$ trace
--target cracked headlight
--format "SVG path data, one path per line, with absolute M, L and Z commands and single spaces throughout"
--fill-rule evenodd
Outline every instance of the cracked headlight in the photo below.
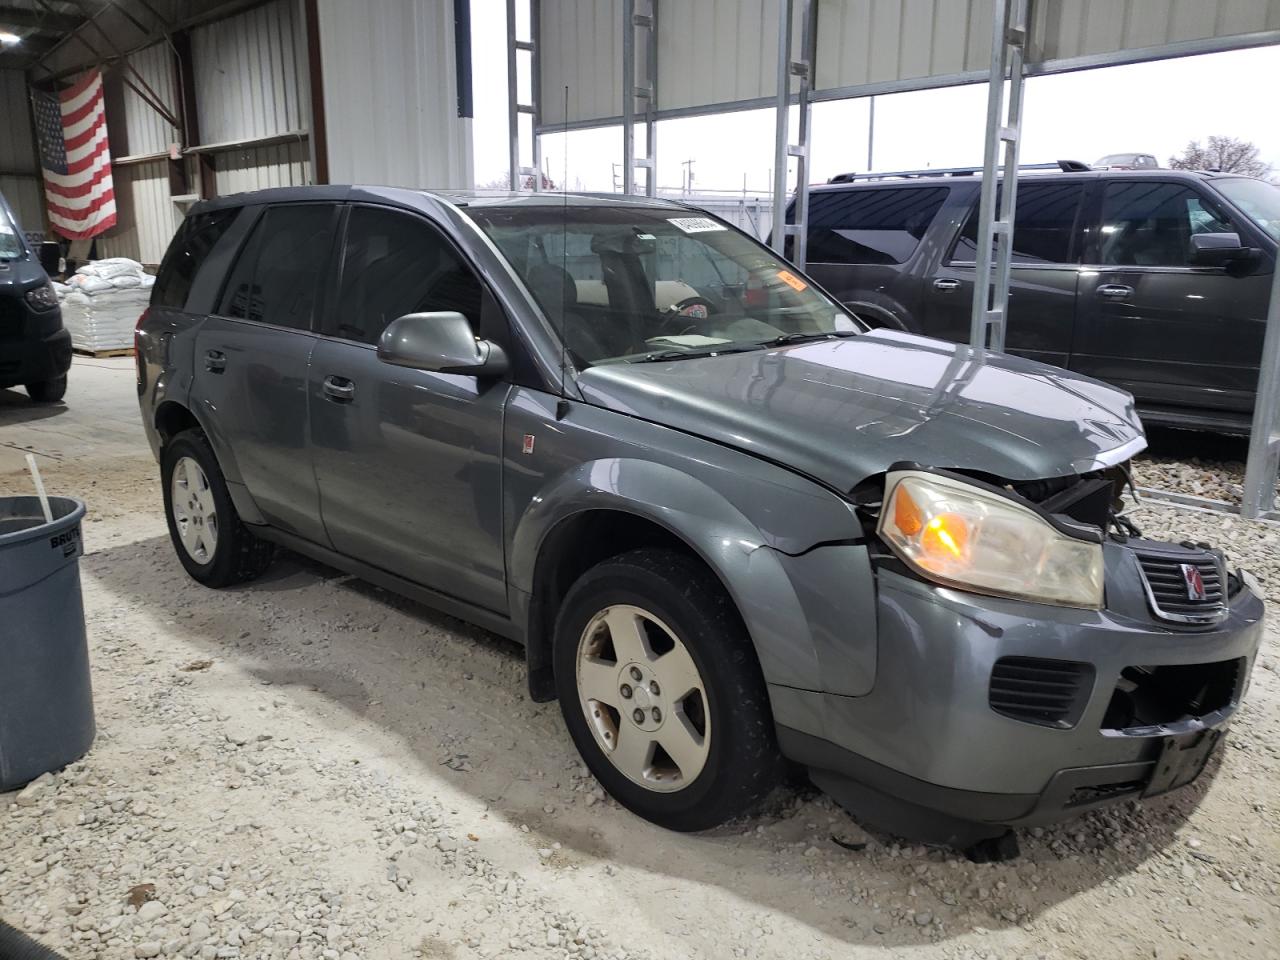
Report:
M 878 526 L 879 535 L 906 564 L 926 579 L 974 592 L 1098 610 L 1103 604 L 1103 555 L 1101 543 L 1083 540 L 1063 532 L 1038 513 L 1000 495 L 957 479 L 923 472 L 895 471 L 886 476 L 886 495 Z

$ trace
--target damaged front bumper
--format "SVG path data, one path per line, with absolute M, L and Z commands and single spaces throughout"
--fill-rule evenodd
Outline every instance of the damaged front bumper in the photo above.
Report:
M 874 686 L 867 695 L 854 697 L 776 687 L 770 689 L 784 754 L 809 767 L 816 782 L 859 816 L 891 832 L 921 840 L 965 846 L 1014 826 L 1046 823 L 1126 798 L 1153 796 L 1189 783 L 1203 771 L 1245 692 L 1262 633 L 1264 605 L 1253 587 L 1223 570 L 1223 601 L 1212 622 L 1190 623 L 1162 619 L 1156 614 L 1135 548 L 1110 540 L 1106 549 L 1106 608 L 1092 611 L 980 596 L 939 586 L 881 567 L 876 573 L 877 657 Z

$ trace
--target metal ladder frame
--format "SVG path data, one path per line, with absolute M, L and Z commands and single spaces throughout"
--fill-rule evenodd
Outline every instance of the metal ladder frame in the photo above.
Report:
M 778 49 L 775 148 L 771 245 L 779 255 L 784 255 L 787 236 L 794 237 L 792 261 L 802 270 L 806 266 L 809 196 L 809 134 L 816 40 L 816 0 L 800 0 L 800 58 L 792 59 L 794 13 L 796 0 L 778 0 Z M 798 161 L 793 223 L 786 223 L 788 163 L 793 156 Z M 791 145 L 789 114 L 792 76 L 799 79 L 797 99 L 799 117 L 797 143 Z
M 658 0 L 624 0 L 623 45 L 623 192 L 629 195 L 635 193 L 635 170 L 646 169 L 645 195 L 652 197 L 657 195 L 656 149 L 657 55 L 657 32 Z M 644 102 L 642 114 L 645 133 L 645 157 L 636 158 L 636 100 Z M 642 32 L 643 57 L 637 58 L 636 31 Z M 639 76 L 636 69 L 643 63 L 644 77 Z M 638 4 L 644 7 L 643 11 L 637 12 Z
M 510 189 L 514 192 L 522 192 L 524 176 L 531 176 L 533 192 L 542 192 L 541 147 L 539 128 L 541 119 L 540 58 L 538 43 L 538 33 L 540 22 L 540 0 L 526 0 L 529 9 L 530 39 L 525 41 L 518 40 L 516 26 L 516 0 L 506 0 L 507 36 L 509 155 Z M 520 114 L 529 114 L 532 119 L 532 167 L 520 166 Z M 531 74 L 531 104 L 520 104 L 518 78 L 519 56 L 521 52 L 529 54 L 529 67 Z
M 1241 508 L 1241 513 L 1245 518 L 1280 520 L 1276 507 L 1275 489 L 1280 462 L 1280 255 L 1276 256 L 1273 268 L 1273 274 L 1250 438 Z
M 974 348 L 1003 351 L 1006 331 L 1013 227 L 1016 204 L 1018 158 L 1022 113 L 1025 50 L 1028 36 L 1029 0 L 993 0 L 992 66 L 990 70 L 983 173 L 980 198 L 970 342 Z M 1007 115 L 1004 100 L 1004 83 L 1007 75 L 1010 85 Z M 993 238 L 995 242 L 994 263 L 992 254 Z

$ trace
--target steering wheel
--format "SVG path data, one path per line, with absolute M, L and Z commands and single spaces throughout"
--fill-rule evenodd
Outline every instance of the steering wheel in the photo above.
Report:
M 681 319 L 689 321 L 678 331 L 682 334 L 696 329 L 700 322 L 708 320 L 717 309 L 712 302 L 702 296 L 694 295 L 685 298 L 672 304 L 662 312 L 664 329 L 677 324 Z

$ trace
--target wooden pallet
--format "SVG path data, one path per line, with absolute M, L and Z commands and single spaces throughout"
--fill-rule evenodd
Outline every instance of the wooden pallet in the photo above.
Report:
M 135 351 L 131 348 L 120 348 L 98 351 L 94 351 L 78 348 L 73 348 L 76 355 L 95 358 L 109 358 L 133 356 Z

